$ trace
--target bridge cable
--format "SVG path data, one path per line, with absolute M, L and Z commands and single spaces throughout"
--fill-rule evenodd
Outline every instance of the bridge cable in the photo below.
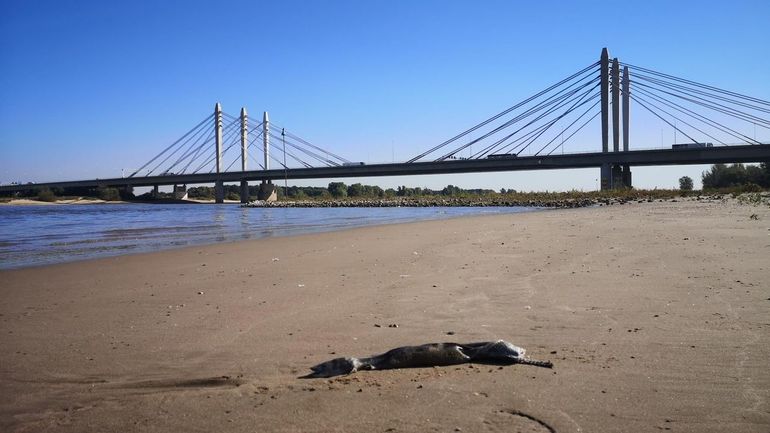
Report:
M 286 154 L 293 159 L 298 162 L 306 168 L 312 168 L 312 165 L 305 162 L 292 153 L 287 151 L 286 150 Z M 284 163 L 275 157 L 271 152 L 269 157 L 276 162 L 282 167 L 288 169 L 288 166 L 284 165 Z M 256 144 L 255 145 L 253 140 L 249 145 L 250 148 L 253 145 L 260 150 L 264 156 L 264 150 Z M 256 136 L 255 140 L 259 138 L 263 133 L 263 131 L 259 131 Z M 266 168 L 260 163 L 257 164 L 263 171 Z
M 749 123 L 758 122 L 770 124 L 770 121 L 736 109 L 687 92 L 673 88 L 665 83 L 652 81 L 643 76 L 637 74 L 636 77 L 649 82 L 666 88 L 673 91 L 677 91 L 682 94 L 702 102 L 696 102 L 678 95 L 673 94 L 646 84 L 647 87 L 684 99 L 686 99 L 692 102 L 733 117 L 739 118 Z M 635 84 L 644 84 L 636 81 Z
M 167 173 L 171 172 L 176 166 L 196 152 L 200 147 L 201 143 L 205 144 L 209 139 L 208 137 L 213 137 L 214 132 L 213 129 L 208 130 L 204 128 L 199 131 L 197 138 L 191 141 L 188 147 L 176 161 L 163 172 Z
M 201 127 L 195 134 L 191 134 L 185 141 L 176 146 L 173 152 L 168 153 L 165 158 L 164 158 L 157 164 L 153 168 L 149 170 L 146 176 L 148 176 L 154 172 L 173 156 L 181 150 L 185 148 L 185 146 L 195 138 L 198 137 L 201 132 L 205 133 L 206 128 Z M 164 172 L 160 174 L 165 176 L 168 172 L 168 170 L 164 170 Z
M 741 134 L 733 131 L 729 128 L 688 109 L 664 98 L 660 97 L 649 91 L 641 87 L 639 87 L 634 90 L 652 99 L 655 101 L 684 114 L 702 123 L 715 128 L 719 131 L 738 139 L 739 140 L 743 139 L 739 136 L 732 133 Z M 710 135 L 708 136 L 723 145 L 728 145 L 719 139 Z
M 494 143 L 493 144 L 493 148 L 486 148 L 472 156 L 479 158 L 493 151 L 507 152 L 511 152 L 517 149 L 522 143 L 512 148 L 510 148 L 513 144 L 522 140 L 529 140 L 531 136 L 548 128 L 550 124 L 546 123 L 507 144 L 503 145 L 501 144 L 503 143 L 521 131 L 538 121 L 555 112 L 561 108 L 572 102 L 576 98 L 564 100 L 559 105 L 555 106 L 512 133 Z M 581 99 L 598 87 L 599 87 L 598 83 L 594 88 L 589 89 L 579 96 Z M 598 96 L 598 92 L 590 98 L 593 99 Z M 518 154 L 525 149 L 521 149 L 516 153 Z
M 533 155 L 537 156 L 538 155 L 555 141 L 560 135 L 563 136 L 564 132 L 568 130 L 576 123 L 582 118 L 590 111 L 598 105 L 601 101 L 597 101 L 587 109 L 579 116 L 570 123 L 567 127 L 562 130 L 561 134 L 558 134 L 545 145 L 537 152 Z M 563 146 L 563 141 L 562 144 Z
M 565 103 L 562 101 L 568 100 L 576 93 L 598 80 L 598 78 L 594 78 L 578 87 L 563 95 L 557 96 L 567 89 L 561 91 L 515 117 L 511 119 L 479 137 L 453 150 L 439 158 L 435 161 L 442 161 L 455 154 L 489 137 L 519 121 L 547 107 L 556 103 L 560 103 L 555 109 L 562 107 Z M 555 110 L 552 108 L 529 123 L 520 129 L 525 128 L 544 116 L 549 114 Z M 489 153 L 493 149 L 489 146 L 481 151 Z M 586 92 L 589 92 L 593 89 L 590 89 Z
M 208 153 L 199 153 L 207 146 L 211 146 L 215 144 L 214 129 L 210 135 L 210 139 L 200 145 L 193 158 L 188 165 L 194 161 L 198 164 L 198 160 L 201 156 L 204 162 L 198 165 L 196 169 L 192 171 L 193 174 L 197 173 L 208 164 L 216 159 L 216 154 L 212 155 Z M 232 121 L 224 125 L 222 129 L 223 136 L 222 143 L 226 142 L 237 129 L 235 127 L 236 123 Z M 187 166 L 185 168 L 186 171 Z
M 621 62 L 620 64 L 630 68 L 669 79 L 675 81 L 711 90 L 720 93 L 729 95 L 764 105 L 770 106 L 770 101 L 768 101 L 731 91 L 693 81 L 645 68 L 636 66 L 626 63 Z
M 224 163 L 227 156 L 227 152 L 232 148 L 238 144 L 240 144 L 240 119 L 235 119 L 232 123 L 237 125 L 237 128 L 233 128 L 233 129 L 227 138 L 223 138 L 223 145 L 226 145 L 222 151 L 220 158 L 220 161 Z M 213 173 L 216 169 L 216 163 L 209 171 L 209 173 Z M 216 154 L 211 158 L 214 162 L 216 159 Z M 226 170 L 221 171 L 225 172 Z
M 322 148 L 309 142 L 298 136 L 290 132 L 286 129 L 276 124 L 272 124 L 276 126 L 276 129 L 280 129 L 284 130 L 286 136 L 305 145 L 343 162 L 344 163 L 349 163 L 352 162 L 342 157 Z M 335 162 L 334 165 L 341 165 Z
M 236 157 L 230 165 L 228 165 L 224 172 L 228 172 L 233 165 L 239 160 L 241 155 L 236 155 Z M 248 143 L 248 137 L 247 139 L 247 152 L 252 143 Z M 256 127 L 255 125 L 255 129 L 257 129 L 262 125 L 261 121 Z M 262 132 L 260 132 L 257 137 L 258 138 L 261 133 Z M 257 165 L 261 167 L 261 163 Z M 250 131 L 247 133 L 249 134 L 252 132 Z
M 637 98 L 638 98 L 659 111 L 666 114 L 670 117 L 692 128 L 701 133 L 725 146 L 729 146 L 729 145 L 716 138 L 704 131 L 674 115 L 652 102 L 638 94 L 637 93 Z
M 292 142 L 287 140 L 286 144 L 291 147 L 302 152 L 311 157 L 328 166 L 334 166 L 339 165 L 327 159 L 324 159 L 322 156 L 318 155 L 311 151 L 302 148 Z M 270 135 L 273 138 L 277 140 L 281 140 L 281 137 L 271 132 Z
M 549 129 L 561 119 L 572 112 L 572 111 L 598 97 L 600 93 L 595 94 L 587 100 L 584 99 L 592 89 L 590 89 L 577 101 L 565 112 L 551 121 L 546 128 L 530 140 L 519 152 L 520 153 L 524 151 Z
M 230 140 L 233 135 L 240 129 L 236 127 L 238 122 L 232 121 L 224 126 L 223 125 L 222 132 L 223 136 L 222 141 L 223 144 Z M 204 162 L 196 169 L 191 173 L 197 173 L 207 165 L 211 163 L 216 161 L 216 152 L 214 155 L 204 156 Z M 225 151 L 221 153 L 224 155 Z
M 412 163 L 445 146 L 490 123 L 532 101 L 560 86 L 582 75 L 586 72 L 595 69 L 600 63 L 596 62 L 587 67 L 554 84 L 507 109 L 489 118 L 445 141 L 425 152 L 407 161 L 407 163 Z
M 582 82 L 587 78 L 581 78 L 558 92 L 550 96 L 500 125 L 489 132 L 454 150 L 437 159 L 437 161 L 443 160 L 473 145 L 522 120 L 554 104 L 557 104 L 569 98 L 586 87 L 599 80 L 599 77 L 595 77 L 586 82 Z M 481 153 L 488 153 L 494 150 L 500 141 L 484 149 Z M 580 85 L 577 89 L 572 89 L 575 85 Z M 545 113 L 551 113 L 554 109 L 550 109 Z M 541 114 L 536 120 L 542 118 Z M 564 105 L 556 105 L 559 107 Z
M 210 145 L 211 141 L 214 137 L 215 132 L 212 128 L 208 135 L 203 141 L 191 154 L 187 163 L 182 168 L 181 173 L 186 173 L 188 168 L 198 159 L 202 150 L 205 146 Z
M 564 138 L 560 145 L 553 148 L 547 155 L 548 156 L 549 156 L 556 150 L 563 147 L 564 144 L 571 138 L 586 126 L 590 122 L 601 114 L 601 110 L 598 110 L 592 117 L 588 119 L 578 128 L 571 134 L 565 139 Z
M 237 121 L 231 119 L 230 123 L 225 124 L 222 128 L 222 144 L 228 143 L 239 130 L 236 126 L 238 125 Z M 198 166 L 192 173 L 197 173 L 213 162 L 216 162 L 217 156 L 215 151 L 214 155 L 204 153 L 200 156 L 203 156 L 203 163 Z M 223 161 L 227 149 L 223 149 L 220 157 Z M 216 167 L 216 163 L 213 168 L 208 173 L 212 173 Z M 213 144 L 216 144 L 216 138 Z M 210 145 L 213 143 L 207 143 Z
M 499 151 L 506 152 L 511 152 L 517 149 L 526 142 L 528 142 L 525 146 L 517 151 L 517 155 L 520 154 L 540 136 L 544 133 L 554 124 L 558 121 L 560 117 L 555 118 L 555 119 L 548 121 L 531 131 L 503 146 Z M 553 108 L 547 113 L 545 113 L 518 130 L 522 130 L 561 108 L 574 100 L 574 99 L 566 101 Z M 594 89 L 589 89 L 589 90 L 580 95 L 580 99 L 579 102 Z M 599 96 L 599 92 L 597 92 L 585 103 L 589 102 Z M 511 146 L 520 141 L 522 142 L 512 148 Z M 571 107 L 565 115 L 573 109 Z M 509 137 L 513 135 L 510 133 Z
M 718 109 L 716 109 L 696 100 L 691 99 L 680 95 L 673 94 L 669 92 L 653 87 L 643 83 L 634 82 L 639 86 L 668 95 L 690 102 L 690 103 L 714 110 L 735 118 L 745 121 L 749 123 L 755 123 L 739 117 L 724 112 Z M 752 141 L 757 144 L 762 144 L 762 143 L 728 127 L 720 124 L 724 128 L 728 129 L 736 134 L 740 135 L 749 142 Z M 709 119 L 712 122 L 719 124 L 719 123 Z M 705 118 L 705 116 L 699 115 L 697 116 Z M 764 125 L 760 125 L 758 126 L 764 127 Z
M 670 122 L 659 115 L 644 104 L 637 99 L 633 94 L 628 96 L 635 101 L 654 115 L 672 127 L 676 130 L 684 135 L 692 141 L 693 143 L 697 144 L 698 142 L 675 125 Z
M 177 140 L 167 147 L 162 151 L 141 167 L 135 171 L 127 177 L 132 177 L 149 165 L 171 148 L 175 146 L 184 139 L 192 132 L 208 121 L 214 116 L 211 114 L 206 116 L 203 120 Z
M 642 74 L 637 73 L 633 76 L 641 78 L 649 82 L 664 86 L 670 89 L 675 89 L 688 94 L 692 93 L 735 105 L 766 113 L 770 113 L 770 109 L 754 105 L 743 101 L 721 96 L 717 94 L 678 84 L 666 81 L 662 79 L 652 77 Z
M 586 95 L 593 91 L 598 85 L 598 84 L 574 98 L 573 97 L 576 93 L 582 90 L 587 86 L 598 80 L 598 77 L 567 94 L 537 109 L 531 113 L 525 113 L 512 119 L 513 123 L 523 119 L 549 105 L 556 103 L 558 104 L 550 108 L 513 132 L 491 144 L 471 156 L 472 159 L 477 159 L 494 152 L 503 151 L 512 144 L 518 141 L 518 139 L 504 146 L 503 143 L 515 135 L 547 116 L 551 114 L 570 103 L 575 99 Z M 480 137 L 483 139 L 490 135 Z M 526 136 L 531 135 L 527 132 Z M 506 127 L 510 125 L 503 125 Z

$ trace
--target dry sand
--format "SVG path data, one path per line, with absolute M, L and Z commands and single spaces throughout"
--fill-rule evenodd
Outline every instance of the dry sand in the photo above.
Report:
M 587 432 L 769 432 L 770 420 L 770 208 L 711 202 L 671 202 L 479 217 L 368 228 L 340 232 L 216 245 L 36 268 L 0 272 L 0 431 L 63 431 L 135 432 L 296 431 L 400 432 L 404 431 Z M 554 370 L 518 365 L 499 368 L 481 365 L 363 372 L 335 379 L 298 379 L 310 366 L 333 357 L 371 355 L 397 346 L 443 341 L 471 342 L 503 338 L 526 348 L 532 357 L 554 361 Z

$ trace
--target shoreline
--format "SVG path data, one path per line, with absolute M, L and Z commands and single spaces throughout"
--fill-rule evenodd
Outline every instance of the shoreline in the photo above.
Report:
M 306 229 L 284 234 L 278 234 L 250 239 L 234 239 L 203 242 L 184 245 L 177 245 L 172 243 L 154 250 L 144 250 L 125 252 L 128 250 L 115 251 L 115 254 L 79 258 L 70 260 L 48 263 L 30 264 L 8 267 L 0 267 L 0 272 L 4 270 L 18 270 L 38 268 L 63 264 L 73 264 L 95 260 L 137 255 L 176 251 L 184 249 L 223 244 L 229 244 L 241 242 L 254 242 L 266 239 L 277 239 L 308 235 L 312 234 L 344 232 L 350 230 L 380 227 L 386 226 L 446 220 L 465 218 L 473 218 L 497 215 L 496 214 L 483 214 L 446 215 L 427 218 L 418 218 L 412 221 L 401 221 L 397 220 L 384 222 L 376 221 L 366 225 L 356 225 L 340 227 L 326 228 L 318 230 Z M 549 208 L 527 208 L 520 211 L 500 212 L 504 214 L 527 213 L 532 212 L 554 210 Z
M 606 194 L 596 193 L 527 193 L 519 194 L 515 197 L 499 196 L 467 196 L 463 197 L 445 196 L 432 196 L 381 198 L 351 198 L 339 199 L 283 200 L 273 201 L 253 200 L 244 204 L 237 200 L 226 200 L 221 204 L 235 204 L 248 208 L 290 208 L 357 207 L 365 208 L 374 207 L 534 207 L 557 208 L 575 208 L 592 206 L 661 201 L 696 200 L 720 200 L 737 195 L 718 192 L 711 193 L 701 192 L 680 193 L 673 191 L 638 191 L 631 190 L 618 193 L 607 192 Z M 172 199 L 109 201 L 80 197 L 72 199 L 60 200 L 49 202 L 32 199 L 14 199 L 0 202 L 0 206 L 64 205 L 69 204 L 83 205 L 88 204 L 218 204 L 212 199 Z M 757 193 L 766 200 L 770 198 L 770 192 Z
M 764 431 L 770 423 L 770 326 L 765 318 L 770 297 L 770 268 L 767 264 L 770 207 L 742 205 L 732 200 L 659 202 L 425 221 L 212 245 L 1 272 L 0 344 L 9 349 L 0 354 L 0 394 L 15 397 L 0 401 L 0 425 L 4 431 L 358 431 L 501 430 L 546 431 L 543 423 L 560 432 L 656 431 L 668 427 L 675 431 Z M 523 346 L 532 357 L 554 361 L 554 370 L 518 365 L 501 368 L 481 365 L 361 372 L 333 379 L 297 379 L 313 365 L 338 356 L 367 356 L 399 346 L 444 341 L 470 342 L 501 338 Z

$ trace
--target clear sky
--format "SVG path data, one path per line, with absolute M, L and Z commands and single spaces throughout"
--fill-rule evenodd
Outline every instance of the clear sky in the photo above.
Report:
M 355 161 L 382 162 L 406 160 L 597 60 L 603 46 L 622 61 L 770 100 L 770 32 L 770 3 L 766 0 L 706 1 L 476 1 L 134 1 L 2 0 L 0 4 L 0 183 L 120 176 L 123 169 L 137 168 L 211 112 L 216 101 L 235 115 L 243 105 L 253 114 L 268 109 L 272 119 L 310 141 Z M 598 170 L 580 170 L 366 179 L 362 182 L 390 187 L 402 184 L 438 188 L 450 183 L 464 187 L 513 188 L 523 190 L 595 189 Z M 673 129 L 640 115 L 632 108 L 632 148 L 671 146 Z M 674 187 L 681 175 L 691 175 L 698 187 L 703 166 L 635 169 L 633 178 L 637 187 Z M 575 150 L 600 149 L 599 132 L 575 145 Z M 770 141 L 770 133 L 763 129 L 756 132 L 759 140 Z

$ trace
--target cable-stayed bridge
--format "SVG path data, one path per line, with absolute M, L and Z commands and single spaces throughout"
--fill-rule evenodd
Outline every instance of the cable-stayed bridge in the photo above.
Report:
M 274 180 L 436 174 L 595 167 L 600 169 L 602 189 L 631 187 L 631 166 L 672 165 L 770 161 L 770 144 L 760 142 L 746 131 L 750 128 L 770 130 L 770 102 L 757 98 L 611 59 L 605 47 L 599 60 L 522 101 L 403 162 L 384 164 L 366 164 L 350 160 L 311 142 L 269 120 L 266 112 L 257 120 L 250 118 L 244 108 L 237 116 L 224 112 L 217 103 L 213 112 L 127 177 L 19 185 L 0 186 L 0 193 L 47 187 L 121 187 L 176 185 L 215 183 L 217 202 L 223 202 L 223 183 L 240 182 L 244 201 L 248 198 L 248 181 L 260 181 L 260 198 L 271 197 Z M 668 149 L 630 149 L 630 113 L 633 102 L 635 112 L 647 113 L 672 128 L 683 140 Z M 595 149 L 573 149 L 574 136 L 587 132 L 591 123 L 600 123 L 600 136 Z

